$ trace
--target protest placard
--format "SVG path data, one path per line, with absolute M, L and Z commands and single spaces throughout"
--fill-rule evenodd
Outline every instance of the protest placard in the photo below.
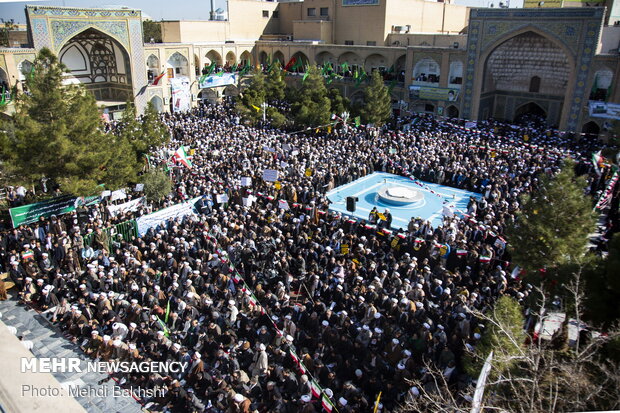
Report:
M 263 171 L 263 180 L 269 182 L 274 182 L 278 180 L 278 170 L 266 169 L 264 170 Z

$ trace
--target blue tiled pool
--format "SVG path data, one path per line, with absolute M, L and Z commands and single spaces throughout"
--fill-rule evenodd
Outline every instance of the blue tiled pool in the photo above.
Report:
M 434 226 L 441 224 L 443 207 L 447 205 L 456 210 L 466 211 L 470 196 L 480 198 L 480 194 L 432 183 L 422 182 L 423 186 L 416 184 L 409 178 L 382 172 L 376 172 L 348 184 L 338 187 L 326 194 L 328 198 L 332 203 L 329 209 L 362 219 L 367 219 L 372 208 L 376 206 L 381 213 L 388 207 L 393 217 L 392 227 L 406 229 L 411 217 L 420 217 L 426 220 L 430 220 Z M 399 206 L 386 203 L 378 199 L 377 192 L 385 184 L 402 186 L 420 191 L 425 195 L 423 200 L 409 205 Z M 350 195 L 359 199 L 356 205 L 356 211 L 352 213 L 346 210 L 346 199 Z

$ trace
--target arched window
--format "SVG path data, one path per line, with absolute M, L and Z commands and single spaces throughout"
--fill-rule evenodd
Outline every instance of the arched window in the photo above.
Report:
M 541 78 L 537 76 L 534 76 L 530 79 L 529 92 L 534 93 L 538 93 L 540 89 L 541 82 Z

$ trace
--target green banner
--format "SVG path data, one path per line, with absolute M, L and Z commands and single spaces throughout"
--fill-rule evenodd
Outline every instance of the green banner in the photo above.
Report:
M 59 215 L 68 213 L 73 211 L 82 205 L 92 205 L 99 202 L 99 196 L 92 196 L 90 197 L 64 197 L 56 198 L 41 202 L 26 205 L 9 209 L 10 214 L 14 228 L 36 222 L 41 217 L 49 218 L 52 215 Z
M 459 94 L 459 89 L 432 87 L 412 85 L 409 91 L 411 99 L 434 100 L 441 101 L 457 101 Z

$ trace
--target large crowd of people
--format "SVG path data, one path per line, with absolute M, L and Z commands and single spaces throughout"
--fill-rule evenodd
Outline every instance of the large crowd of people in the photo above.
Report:
M 179 164 L 170 169 L 174 189 L 161 207 L 200 197 L 196 214 L 162 223 L 142 236 L 124 240 L 101 229 L 152 212 L 154 205 L 144 205 L 131 212 L 110 215 L 106 202 L 3 232 L 0 236 L 0 264 L 16 285 L 21 300 L 44 312 L 91 356 L 101 360 L 186 361 L 189 367 L 179 374 L 131 373 L 117 378 L 127 385 L 165 389 L 165 396 L 141 400 L 153 410 L 203 412 L 368 412 L 381 391 L 380 412 L 392 412 L 421 390 L 410 382 L 415 378 L 431 389 L 435 384 L 426 373 L 427 365 L 440 369 L 450 387 L 435 390 L 450 391 L 460 399 L 473 380 L 463 369 L 463 357 L 474 349 L 486 326 L 473 313 L 489 309 L 500 295 L 509 295 L 525 303 L 532 287 L 515 276 L 503 234 L 520 205 L 520 196 L 538 188 L 541 176 L 554 174 L 568 155 L 576 160 L 578 172 L 589 175 L 589 191 L 594 195 L 605 184 L 592 173 L 588 156 L 597 143 L 579 141 L 532 121 L 518 126 L 489 121 L 474 126 L 425 115 L 398 119 L 394 128 L 336 128 L 330 133 L 295 133 L 243 124 L 230 103 L 202 105 L 190 113 L 161 115 L 172 136 L 170 144 L 153 152 L 152 164 L 164 166 L 180 145 L 194 149 L 190 169 Z M 481 193 L 480 199 L 472 198 L 466 210 L 444 218 L 440 226 L 415 216 L 406 228 L 383 232 L 368 222 L 330 212 L 326 191 L 376 171 L 384 171 Z M 264 169 L 278 170 L 278 186 L 261 178 Z M 251 178 L 251 186 L 241 186 L 241 177 Z M 286 199 L 289 209 L 279 208 L 279 201 Z M 224 203 L 217 202 L 222 193 L 228 196 Z M 331 400 L 324 408 L 321 395 Z

